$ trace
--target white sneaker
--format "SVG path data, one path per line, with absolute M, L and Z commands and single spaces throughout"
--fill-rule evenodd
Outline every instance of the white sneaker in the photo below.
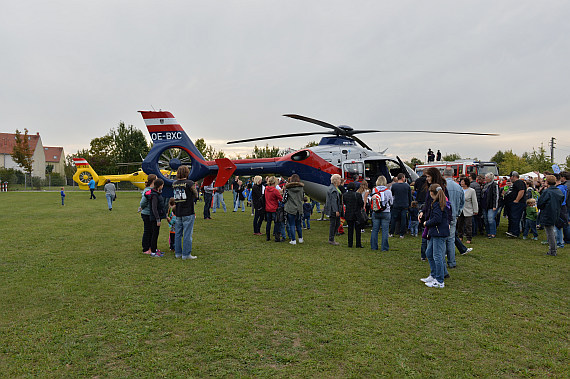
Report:
M 294 240 L 293 240 L 289 242 L 290 244 L 295 245 L 296 245 L 296 241 Z
M 436 280 L 434 278 L 434 280 L 430 282 L 426 282 L 425 285 L 432 288 L 443 288 L 445 287 L 444 283 L 440 283 Z
M 299 238 L 298 242 L 301 243 L 305 242 L 304 241 L 303 238 Z
M 435 277 L 434 279 L 431 275 L 425 278 L 421 278 L 420 280 L 425 283 L 427 283 L 431 282 L 435 280 Z
M 182 256 L 183 261 L 184 260 L 189 259 L 195 259 L 198 257 L 196 256 L 191 255 L 187 256 Z

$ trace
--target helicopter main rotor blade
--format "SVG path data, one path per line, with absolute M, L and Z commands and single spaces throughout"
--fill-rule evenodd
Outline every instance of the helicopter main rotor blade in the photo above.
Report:
M 444 134 L 467 135 L 471 135 L 492 136 L 499 136 L 500 134 L 492 133 L 488 133 L 466 132 L 462 132 L 442 131 L 438 131 L 416 130 L 380 130 L 382 131 L 377 131 L 375 132 L 388 133 L 423 133 L 440 134 Z
M 363 147 L 369 150 L 373 150 L 361 140 L 358 138 L 352 135 L 349 137 L 351 138 L 357 142 Z
M 299 133 L 287 134 L 270 136 L 253 138 L 246 139 L 240 140 L 228 141 L 227 144 L 231 144 L 256 141 L 271 139 L 282 138 L 284 138 L 302 136 L 306 136 L 320 134 L 324 134 L 329 135 L 332 133 L 326 132 L 307 132 L 305 133 Z
M 318 125 L 327 128 L 335 130 L 335 132 L 341 134 L 345 134 L 345 131 L 344 131 L 336 126 L 326 122 L 307 117 L 301 115 L 291 114 L 287 114 L 283 115 L 283 116 L 292 118 L 304 121 Z

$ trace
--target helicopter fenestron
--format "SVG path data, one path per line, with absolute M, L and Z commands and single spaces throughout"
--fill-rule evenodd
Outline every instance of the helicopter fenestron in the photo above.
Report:
M 360 134 L 380 132 L 456 134 L 479 135 L 496 135 L 485 133 L 430 131 L 416 130 L 412 131 L 382 130 L 357 130 L 345 125 L 336 126 L 322 121 L 295 114 L 288 114 L 284 116 L 315 124 L 331 130 L 277 135 L 231 141 L 227 144 L 241 143 L 280 138 L 316 135 L 324 135 L 317 146 L 309 147 L 292 152 L 282 157 L 232 160 L 225 158 L 206 161 L 178 122 L 169 111 L 140 111 L 153 142 L 151 150 L 142 163 L 142 170 L 145 175 L 154 174 L 165 181 L 164 196 L 171 196 L 175 173 L 179 166 L 184 164 L 190 167 L 189 179 L 196 181 L 203 179 L 206 186 L 214 181 L 216 186 L 224 185 L 232 175 L 246 176 L 271 174 L 288 177 L 296 172 L 304 183 L 306 194 L 317 201 L 324 201 L 332 174 L 338 174 L 347 180 L 366 180 L 373 186 L 378 176 L 384 175 L 389 181 L 401 171 L 411 181 L 418 177 L 413 170 L 402 162 L 398 155 L 394 158 L 375 152 L 355 135 Z M 82 177 L 80 170 L 82 166 L 78 166 L 78 177 Z M 138 174 L 137 181 L 146 179 Z

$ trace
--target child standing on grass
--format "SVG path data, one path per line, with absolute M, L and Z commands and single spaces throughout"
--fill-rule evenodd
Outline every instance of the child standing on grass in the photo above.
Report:
M 170 226 L 169 241 L 170 250 L 171 252 L 175 250 L 175 229 L 176 217 L 174 213 L 175 209 L 175 199 L 170 197 L 169 202 L 169 206 L 166 218 Z
M 61 193 L 60 191 L 61 197 L 61 201 L 63 207 L 64 204 L 64 200 L 66 195 L 64 189 L 64 187 L 61 187 Z
M 312 204 L 308 202 L 308 199 L 305 195 L 304 199 L 303 208 L 303 212 L 302 225 L 303 229 L 310 229 L 310 217 L 312 213 Z
M 523 235 L 523 239 L 527 239 L 528 234 L 530 229 L 534 235 L 533 240 L 538 240 L 537 225 L 537 219 L 538 211 L 536 205 L 536 200 L 533 198 L 529 198 L 526 202 L 527 207 L 526 208 L 526 214 L 525 225 Z
M 417 237 L 418 233 L 418 228 L 419 224 L 418 217 L 419 212 L 418 203 L 417 201 L 412 201 L 409 210 L 410 223 L 410 227 L 411 235 L 415 237 Z
M 445 265 L 446 247 L 446 239 L 450 236 L 449 215 L 447 201 L 443 188 L 438 184 L 432 184 L 429 188 L 429 194 L 433 200 L 429 217 L 425 224 L 428 229 L 427 237 L 428 239 L 428 245 L 426 250 L 426 254 L 430 267 L 430 275 L 426 278 L 420 279 L 426 286 L 434 288 L 444 288 L 444 278 L 446 269 Z

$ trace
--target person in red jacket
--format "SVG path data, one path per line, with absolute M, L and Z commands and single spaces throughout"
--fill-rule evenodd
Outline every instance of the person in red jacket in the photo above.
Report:
M 281 234 L 280 227 L 278 228 L 279 224 L 275 218 L 276 212 L 278 207 L 278 203 L 282 200 L 282 196 L 280 192 L 275 188 L 276 182 L 276 178 L 272 176 L 268 178 L 267 183 L 264 194 L 265 198 L 266 226 L 266 238 L 268 242 L 271 238 L 271 225 L 272 221 L 275 221 L 274 232 L 276 241 L 281 241 Z

